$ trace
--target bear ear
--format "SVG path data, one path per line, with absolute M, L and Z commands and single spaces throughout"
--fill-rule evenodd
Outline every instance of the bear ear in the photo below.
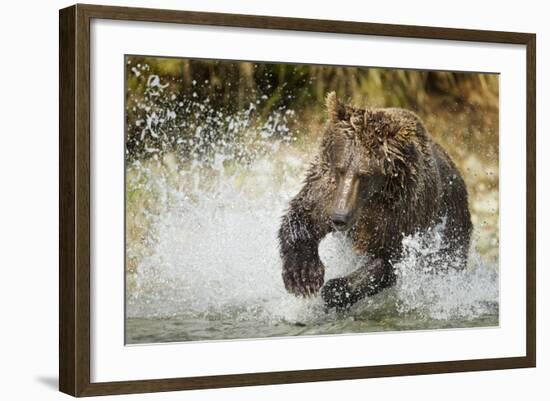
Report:
M 328 115 L 331 122 L 336 122 L 340 121 L 345 120 L 346 116 L 346 109 L 345 105 L 338 100 L 335 92 L 333 91 L 326 96 L 326 100 L 325 102 L 327 110 Z

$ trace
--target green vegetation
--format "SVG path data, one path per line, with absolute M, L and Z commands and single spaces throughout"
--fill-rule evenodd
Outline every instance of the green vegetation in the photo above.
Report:
M 445 147 L 464 175 L 469 191 L 473 222 L 480 237 L 476 246 L 483 256 L 494 260 L 498 259 L 498 187 L 499 75 L 489 74 L 290 64 L 259 63 L 132 56 L 126 59 L 126 86 L 127 212 L 128 270 L 132 272 L 151 247 L 150 221 L 152 215 L 160 213 L 164 201 L 143 172 L 159 175 L 170 181 L 182 180 L 177 172 L 197 158 L 215 164 L 216 147 L 223 146 L 233 155 L 232 161 L 223 163 L 226 169 L 234 169 L 269 149 L 258 147 L 255 137 L 264 140 L 266 136 L 292 145 L 287 150 L 309 158 L 321 133 L 325 121 L 324 98 L 329 91 L 335 90 L 339 96 L 357 105 L 408 108 L 418 113 L 435 139 Z M 147 168 L 134 168 L 136 162 Z M 185 185 L 178 181 L 174 188 Z
M 146 148 L 169 148 L 189 130 L 181 130 L 169 141 L 162 140 L 162 132 L 169 137 L 175 126 L 187 127 L 210 124 L 215 112 L 224 117 L 245 111 L 252 105 L 250 112 L 251 124 L 261 124 L 271 113 L 293 110 L 297 117 L 288 123 L 298 137 L 316 135 L 324 122 L 324 98 L 329 91 L 335 90 L 339 96 L 355 104 L 382 107 L 404 107 L 416 112 L 429 124 L 434 124 L 433 136 L 452 136 L 452 144 L 459 143 L 469 151 L 477 151 L 479 142 L 483 142 L 490 158 L 498 151 L 498 74 L 488 74 L 372 68 L 207 60 L 195 60 L 131 56 L 127 58 L 126 70 L 127 82 L 127 141 L 129 158 L 147 156 Z M 454 115 L 464 116 L 465 121 L 458 121 L 441 132 L 438 122 Z M 141 142 L 143 128 L 148 123 L 158 129 L 154 136 L 148 135 Z M 159 77 L 155 86 L 155 80 L 152 76 Z M 207 106 L 207 113 L 201 108 Z

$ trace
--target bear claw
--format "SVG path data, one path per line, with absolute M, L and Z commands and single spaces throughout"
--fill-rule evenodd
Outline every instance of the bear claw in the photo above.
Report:
M 285 287 L 287 291 L 297 296 L 309 297 L 316 295 L 322 286 L 324 281 L 324 268 L 315 266 L 307 266 L 301 269 L 284 269 L 282 274 Z

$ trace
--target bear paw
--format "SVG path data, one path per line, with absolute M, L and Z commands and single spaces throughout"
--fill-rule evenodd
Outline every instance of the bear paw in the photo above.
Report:
M 324 267 L 321 263 L 307 262 L 299 267 L 284 267 L 282 275 L 284 284 L 287 291 L 297 296 L 302 296 L 307 297 L 315 295 L 321 288 L 324 282 Z
M 327 308 L 347 309 L 358 300 L 350 286 L 348 281 L 344 278 L 336 278 L 328 281 L 322 289 L 321 294 Z

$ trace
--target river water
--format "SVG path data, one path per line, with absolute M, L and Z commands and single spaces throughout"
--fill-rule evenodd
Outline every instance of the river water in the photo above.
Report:
M 490 174 L 473 153 L 469 165 L 462 164 L 470 190 L 470 207 L 473 212 L 475 232 L 468 268 L 458 272 L 452 269 L 448 274 L 434 274 L 453 262 L 436 256 L 445 243 L 440 227 L 405 239 L 403 259 L 395 266 L 398 278 L 395 286 L 358 303 L 345 313 L 326 311 L 320 298 L 298 299 L 284 291 L 277 237 L 280 219 L 289 201 L 298 191 L 308 166 L 316 152 L 319 135 L 310 135 L 323 129 L 308 126 L 305 133 L 296 136 L 288 122 L 298 117 L 292 110 L 278 109 L 267 115 L 254 112 L 261 99 L 237 112 L 227 113 L 201 101 L 180 101 L 156 75 L 147 77 L 144 96 L 129 95 L 127 110 L 143 110 L 145 118 L 130 122 L 141 133 L 132 140 L 137 144 L 152 139 L 144 148 L 145 156 L 126 161 L 126 344 L 184 341 L 202 341 L 365 332 L 491 327 L 499 325 L 498 224 L 498 186 L 482 196 L 477 189 L 488 187 L 480 179 Z M 328 235 L 320 244 L 320 255 L 326 267 L 325 280 L 347 274 L 365 261 L 350 250 L 344 234 Z
M 180 165 L 175 157 L 128 165 L 127 188 L 141 188 L 138 196 L 154 199 L 157 207 L 147 211 L 146 241 L 127 240 L 127 256 L 145 243 L 147 250 L 138 258 L 135 268 L 126 274 L 126 343 L 133 344 L 197 340 L 204 341 L 288 336 L 498 326 L 499 284 L 497 262 L 489 263 L 472 248 L 468 270 L 441 275 L 432 273 L 450 262 L 434 256 L 436 251 L 446 245 L 439 228 L 404 240 L 404 258 L 396 267 L 398 278 L 396 286 L 360 302 L 345 313 L 325 311 L 320 297 L 308 299 L 296 298 L 285 291 L 281 277 L 281 265 L 276 237 L 280 218 L 289 201 L 298 190 L 310 155 L 293 151 L 293 147 L 275 141 L 257 157 L 242 166 L 235 166 L 226 154 L 216 155 L 207 168 L 199 163 Z M 364 260 L 350 250 L 344 234 L 329 235 L 320 245 L 320 254 L 326 268 L 325 280 L 353 271 Z

